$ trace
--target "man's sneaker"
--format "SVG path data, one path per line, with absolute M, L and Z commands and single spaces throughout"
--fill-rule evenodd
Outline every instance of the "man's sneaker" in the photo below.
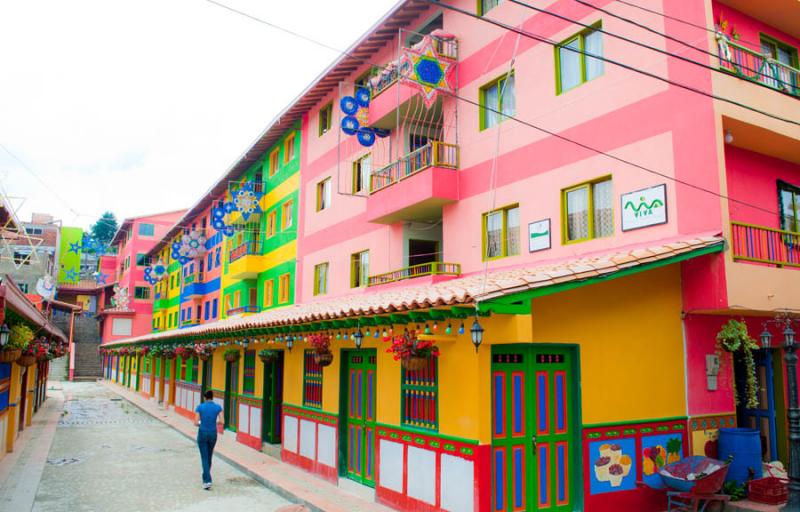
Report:
M 203 489 L 206 490 L 210 490 L 212 484 L 210 483 L 204 483 L 203 485 Z

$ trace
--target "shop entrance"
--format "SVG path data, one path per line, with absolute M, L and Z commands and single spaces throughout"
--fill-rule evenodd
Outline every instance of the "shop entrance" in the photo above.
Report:
M 374 487 L 375 458 L 376 356 L 376 349 L 366 349 L 362 350 L 342 350 L 342 387 L 340 391 L 340 451 L 340 466 L 342 475 L 370 487 Z
M 492 511 L 544 510 L 555 511 L 572 511 L 576 505 L 574 497 L 580 482 L 575 478 L 579 451 L 576 398 L 577 393 L 576 348 L 560 345 L 494 345 L 492 349 L 491 380 L 492 410 L 492 448 L 491 457 L 492 479 Z
M 281 443 L 281 411 L 282 407 L 284 351 L 278 351 L 278 355 L 275 359 L 264 363 L 264 373 L 262 415 L 262 433 L 261 431 L 262 442 L 277 444 Z
M 737 426 L 745 428 L 752 428 L 760 431 L 762 454 L 762 460 L 766 462 L 780 459 L 786 462 L 786 444 L 778 440 L 786 439 L 785 421 L 778 421 L 779 418 L 785 418 L 784 385 L 781 352 L 767 349 L 760 349 L 754 353 L 758 406 L 754 408 L 747 408 L 743 398 L 737 408 Z M 737 355 L 734 362 L 734 372 L 736 380 L 736 389 L 740 391 L 740 396 L 744 396 L 743 392 L 746 388 L 746 373 L 743 360 Z M 778 433 L 782 430 L 782 436 Z

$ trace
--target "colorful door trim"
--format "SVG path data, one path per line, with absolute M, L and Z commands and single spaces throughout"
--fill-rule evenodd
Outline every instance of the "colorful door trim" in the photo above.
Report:
M 375 349 L 342 350 L 342 372 L 340 402 L 340 456 L 339 471 L 341 475 L 370 487 L 375 487 L 375 459 L 376 441 L 375 432 L 376 420 L 377 358 Z

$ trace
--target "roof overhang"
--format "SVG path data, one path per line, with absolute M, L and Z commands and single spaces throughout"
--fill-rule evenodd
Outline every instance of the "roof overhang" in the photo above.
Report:
M 50 322 L 34 305 L 25 295 L 8 275 L 3 275 L 0 284 L 0 299 L 3 300 L 4 308 L 10 309 L 18 315 L 47 333 L 54 337 L 59 338 L 64 342 L 69 341 L 61 329 Z

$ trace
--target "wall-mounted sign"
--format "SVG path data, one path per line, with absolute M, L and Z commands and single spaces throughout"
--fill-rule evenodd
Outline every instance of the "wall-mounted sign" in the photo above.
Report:
M 663 184 L 653 187 L 627 193 L 621 196 L 622 226 L 622 231 L 626 231 L 667 223 L 666 189 L 666 185 Z
M 551 234 L 550 219 L 545 219 L 534 222 L 528 224 L 529 239 L 529 252 L 534 252 L 549 249 L 551 246 Z

